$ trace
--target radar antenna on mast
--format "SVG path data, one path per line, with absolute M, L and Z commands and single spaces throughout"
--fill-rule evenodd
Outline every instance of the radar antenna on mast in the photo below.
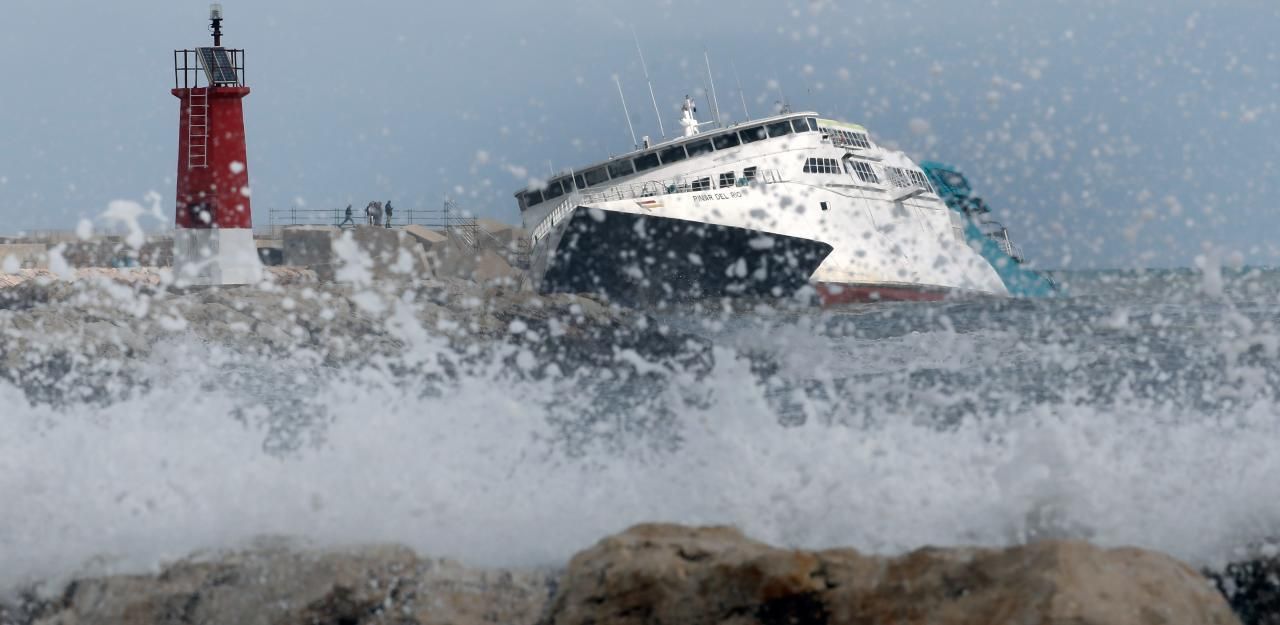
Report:
M 639 40 L 634 27 L 631 29 L 636 45 L 638 54 L 642 65 L 642 69 L 647 82 L 651 97 L 652 102 L 662 138 L 665 139 L 665 132 L 659 108 L 657 104 L 653 86 L 642 51 Z
M 639 147 L 629 113 L 628 109 L 618 76 L 614 76 L 620 98 L 633 143 L 633 149 L 638 149 Z
M 704 47 L 704 56 L 706 63 L 707 74 L 710 82 L 710 94 L 713 114 L 718 127 L 723 127 L 722 119 L 715 87 L 714 78 L 712 74 L 709 58 L 709 53 Z
M 745 119 L 749 121 L 752 119 L 748 111 L 744 93 L 738 72 L 736 68 L 736 63 L 731 63 L 731 67 L 732 67 L 742 103 Z

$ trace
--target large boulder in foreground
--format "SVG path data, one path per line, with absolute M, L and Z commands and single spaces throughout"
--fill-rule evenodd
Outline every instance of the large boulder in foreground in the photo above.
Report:
M 116 576 L 72 582 L 60 599 L 40 608 L 31 625 L 172 625 L 201 623 L 235 625 L 354 625 L 380 623 L 403 625 L 533 623 L 546 606 L 553 577 L 547 573 L 474 570 L 448 561 L 419 559 L 413 552 L 401 547 L 379 547 L 323 554 L 303 554 L 277 548 L 227 555 L 211 560 L 181 562 L 167 567 L 156 576 Z
M 406 548 L 390 546 L 320 553 L 300 552 L 277 544 L 237 553 L 200 556 L 165 567 L 155 575 L 120 575 L 74 581 L 57 598 L 42 600 L 30 592 L 20 604 L 0 605 L 0 625 L 140 625 L 197 623 L 251 625 L 408 625 L 493 623 L 507 625 L 657 625 L 668 624 L 1033 625 L 1225 625 L 1239 623 L 1209 580 L 1171 557 L 1136 549 L 1103 549 L 1080 542 L 1051 541 L 1005 549 L 924 549 L 896 558 L 868 556 L 846 548 L 815 552 L 779 549 L 748 539 L 732 528 L 639 525 L 576 555 L 565 572 L 470 569 L 450 561 L 423 559 Z
M 682 625 L 729 624 L 988 625 L 992 624 L 1153 625 L 1222 625 L 1238 623 L 1223 598 L 1202 575 L 1170 557 L 1137 549 L 1103 549 L 1081 542 L 1050 541 L 1000 550 L 972 549 L 924 549 L 896 558 L 873 557 L 846 549 L 811 552 L 779 549 L 748 539 L 732 527 L 692 528 L 669 525 L 642 525 L 605 540 L 574 557 L 544 623 L 554 625 L 678 623 Z

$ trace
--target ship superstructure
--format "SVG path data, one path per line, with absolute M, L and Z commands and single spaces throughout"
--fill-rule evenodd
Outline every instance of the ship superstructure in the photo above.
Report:
M 905 154 L 879 146 L 864 127 L 821 117 L 815 112 L 790 113 L 700 132 L 687 104 L 684 136 L 556 176 L 516 194 L 525 227 L 532 233 L 531 279 L 540 291 L 595 291 L 620 300 L 656 299 L 745 294 L 790 296 L 809 287 L 827 304 L 865 300 L 938 299 L 954 293 L 1007 295 L 1004 284 L 987 260 L 966 244 L 964 218 L 942 202 L 925 173 Z

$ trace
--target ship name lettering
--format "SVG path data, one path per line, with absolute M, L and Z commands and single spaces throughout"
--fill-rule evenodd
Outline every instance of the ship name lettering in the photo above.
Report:
M 727 200 L 745 197 L 746 192 L 742 191 L 735 191 L 727 193 L 716 193 L 696 194 L 692 196 L 692 199 L 699 202 L 703 201 L 722 200 Z

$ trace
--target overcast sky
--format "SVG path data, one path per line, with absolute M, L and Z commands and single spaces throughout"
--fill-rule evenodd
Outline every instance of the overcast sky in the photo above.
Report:
M 1280 4 L 1272 0 L 1162 0 L 1158 2 L 991 0 L 822 2 L 761 0 L 664 2 L 559 0 L 470 2 L 226 0 L 226 45 L 248 49 L 246 117 L 255 224 L 266 225 L 271 207 L 330 208 L 392 198 L 398 207 L 438 207 L 446 194 L 479 215 L 517 223 L 513 192 L 547 170 L 580 166 L 628 149 L 631 143 L 612 78 L 621 76 L 638 134 L 659 135 L 630 31 L 639 33 L 669 134 L 684 93 L 700 94 L 704 83 L 703 50 L 710 52 L 721 108 L 734 122 L 744 116 L 739 81 L 751 116 L 769 113 L 782 92 L 794 107 L 865 124 L 882 144 L 895 145 L 914 157 L 948 161 L 968 173 L 1031 257 L 1045 267 L 1185 266 L 1208 245 L 1239 254 L 1249 263 L 1280 265 Z M 0 233 L 32 229 L 74 229 L 80 218 L 98 216 L 113 199 L 138 199 L 158 191 L 172 211 L 179 101 L 172 96 L 172 49 L 208 45 L 207 2 L 182 0 L 6 0 L 0 23 L 0 217 Z

